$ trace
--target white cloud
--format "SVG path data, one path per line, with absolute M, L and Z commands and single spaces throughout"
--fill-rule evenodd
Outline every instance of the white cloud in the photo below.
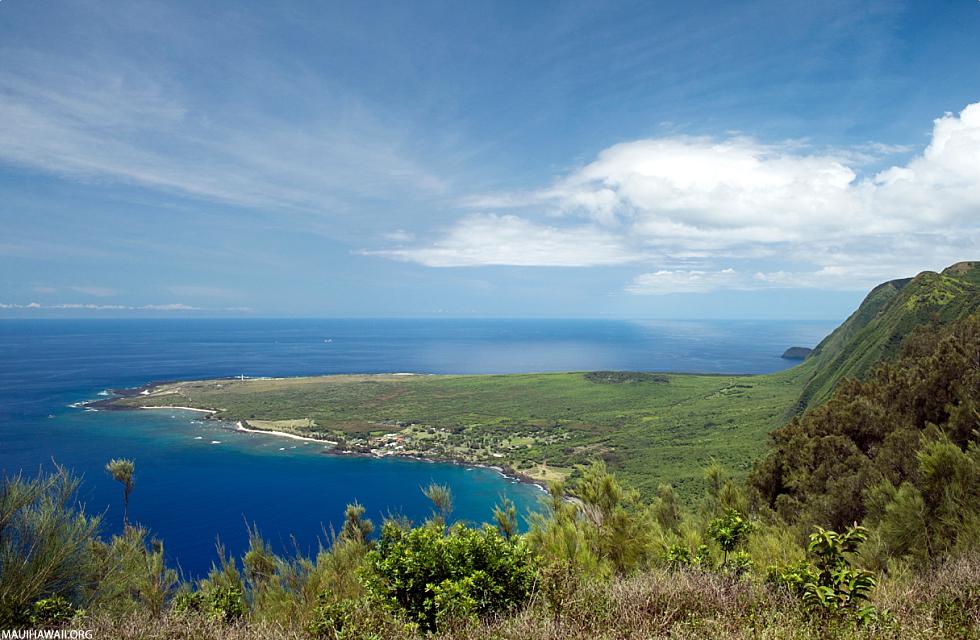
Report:
M 163 311 L 198 311 L 202 310 L 201 308 L 179 303 L 171 303 L 169 304 L 154 304 L 141 306 L 139 309 Z
M 904 164 L 860 180 L 843 155 L 805 155 L 795 146 L 767 145 L 743 138 L 718 141 L 702 138 L 657 139 L 617 145 L 601 152 L 597 160 L 542 192 L 567 213 L 585 215 L 597 221 L 625 223 L 634 239 L 670 251 L 673 246 L 722 250 L 745 245 L 854 243 L 861 238 L 935 233 L 935 223 L 965 225 L 976 232 L 980 202 L 980 103 L 967 106 L 957 117 L 949 113 L 936 121 L 931 142 L 922 154 Z
M 415 262 L 432 267 L 461 267 L 495 265 L 576 267 L 623 264 L 637 260 L 639 256 L 629 250 L 620 237 L 591 225 L 556 227 L 539 224 L 511 215 L 477 214 L 462 219 L 439 239 L 427 246 L 362 252 L 367 255 L 377 255 L 399 260 Z
M 627 285 L 626 290 L 631 293 L 642 295 L 660 295 L 674 293 L 705 293 L 719 289 L 732 288 L 738 288 L 739 276 L 733 269 L 728 268 L 718 271 L 711 272 L 695 270 L 662 270 L 638 275 Z
M 871 143 L 833 152 L 812 152 L 800 143 L 768 144 L 748 138 L 665 137 L 618 144 L 601 151 L 594 161 L 554 181 L 550 186 L 521 193 L 482 194 L 463 200 L 462 205 L 517 210 L 521 215 L 466 217 L 431 245 L 379 254 L 434 266 L 500 264 L 540 265 L 567 264 L 617 264 L 639 259 L 661 268 L 636 277 L 626 288 L 631 292 L 702 291 L 716 288 L 809 287 L 858 290 L 879 281 L 975 257 L 980 250 L 980 102 L 955 115 L 947 113 L 935 121 L 929 146 L 906 162 L 869 176 L 859 176 L 860 165 L 871 157 L 907 152 L 908 148 Z M 757 261 L 736 277 L 722 270 L 730 261 Z M 699 271 L 663 269 L 662 265 L 681 264 L 697 261 Z
M 791 271 L 785 270 L 749 272 L 742 272 L 729 268 L 718 271 L 692 270 L 661 270 L 638 275 L 624 288 L 627 292 L 638 295 L 660 295 L 672 293 L 706 293 L 718 290 L 807 289 L 854 291 L 865 291 L 887 280 L 916 275 L 922 269 L 900 259 L 874 264 L 851 259 L 840 259 L 840 263 L 810 271 Z M 940 260 L 939 265 L 946 266 L 956 259 Z
M 384 234 L 384 238 L 389 241 L 401 243 L 414 241 L 415 235 L 407 230 L 399 229 L 394 231 Z

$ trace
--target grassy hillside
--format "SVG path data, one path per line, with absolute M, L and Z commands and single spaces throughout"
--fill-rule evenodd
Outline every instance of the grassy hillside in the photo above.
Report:
M 965 317 L 980 307 L 980 262 L 962 262 L 945 269 L 942 273 L 924 272 L 913 278 L 889 281 L 873 289 L 858 308 L 847 320 L 816 347 L 802 367 L 811 375 L 801 395 L 799 409 L 819 404 L 827 399 L 840 381 L 847 377 L 862 379 L 879 361 L 894 359 L 905 336 L 918 326 L 932 322 L 948 323 Z
M 334 376 L 269 380 L 220 380 L 174 383 L 152 389 L 152 393 L 119 400 L 117 406 L 187 406 L 217 410 L 216 418 L 232 421 L 245 420 L 249 427 L 276 430 L 337 441 L 340 448 L 363 453 L 413 455 L 506 466 L 537 479 L 553 479 L 569 473 L 573 466 L 599 457 L 649 497 L 661 482 L 669 482 L 689 496 L 700 492 L 702 470 L 714 457 L 741 476 L 765 449 L 767 433 L 781 424 L 781 418 L 799 395 L 803 379 L 794 371 L 768 376 L 713 376 L 650 374 L 573 373 L 479 376 Z

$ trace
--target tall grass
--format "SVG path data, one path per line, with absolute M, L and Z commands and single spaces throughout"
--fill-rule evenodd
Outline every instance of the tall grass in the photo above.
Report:
M 815 616 L 790 594 L 757 581 L 735 580 L 711 572 L 649 570 L 637 575 L 588 584 L 582 597 L 557 624 L 540 597 L 516 614 L 447 629 L 430 636 L 415 632 L 377 638 L 453 640 L 598 640 L 630 640 L 662 638 L 740 640 L 757 639 L 798 640 L 858 638 L 896 640 L 956 639 L 969 640 L 980 638 L 980 556 L 959 558 L 918 577 L 901 576 L 883 579 L 875 598 L 876 605 L 891 612 L 891 619 L 878 625 L 858 626 L 843 618 Z M 173 616 L 154 618 L 143 612 L 119 618 L 97 617 L 90 621 L 98 637 L 110 637 L 122 640 L 188 638 L 207 640 L 305 640 L 309 638 L 300 626 L 266 621 L 242 621 L 227 626 L 204 617 Z
M 41 599 L 56 596 L 78 603 L 93 586 L 93 571 L 95 563 L 92 546 L 100 518 L 86 516 L 74 497 L 80 480 L 59 466 L 53 474 L 42 474 L 28 479 L 20 475 L 5 478 L 0 489 L 0 628 L 7 628 L 26 622 L 31 605 Z

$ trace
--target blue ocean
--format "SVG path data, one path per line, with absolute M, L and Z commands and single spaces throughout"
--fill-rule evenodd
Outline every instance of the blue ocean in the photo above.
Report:
M 359 500 L 377 523 L 387 515 L 401 515 L 417 521 L 427 517 L 430 507 L 419 488 L 432 481 L 449 484 L 455 495 L 455 518 L 472 522 L 487 521 L 500 495 L 512 498 L 524 513 L 536 507 L 542 494 L 537 487 L 513 482 L 490 470 L 405 460 L 352 458 L 324 455 L 321 446 L 269 436 L 239 433 L 187 411 L 87 411 L 77 403 L 103 397 L 108 389 L 135 386 L 155 381 L 227 376 L 281 376 L 345 373 L 512 373 L 603 369 L 727 373 L 769 373 L 794 364 L 778 357 L 789 346 L 813 346 L 834 327 L 832 323 L 545 320 L 226 320 L 0 320 L 0 466 L 5 474 L 32 474 L 58 463 L 83 476 L 80 497 L 89 512 L 103 514 L 103 534 L 121 530 L 122 490 L 102 469 L 111 457 L 135 459 L 138 474 L 129 515 L 164 541 L 169 558 L 189 576 L 202 576 L 214 560 L 217 537 L 233 553 L 240 556 L 247 543 L 247 525 L 254 525 L 282 552 L 315 552 L 318 543 L 341 523 L 345 504 Z

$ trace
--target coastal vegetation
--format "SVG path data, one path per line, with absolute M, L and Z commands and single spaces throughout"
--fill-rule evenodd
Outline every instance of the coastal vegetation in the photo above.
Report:
M 972 294 L 977 269 L 957 267 L 949 274 L 933 274 L 874 292 L 858 312 L 798 367 L 774 376 L 740 377 L 596 372 L 521 376 L 373 376 L 175 383 L 115 402 L 127 407 L 176 404 L 210 409 L 226 419 L 246 410 L 265 421 L 290 420 L 318 438 L 406 439 L 405 434 L 464 433 L 469 440 L 443 440 L 444 452 L 475 441 L 478 451 L 497 453 L 524 437 L 511 460 L 560 461 L 540 511 L 522 515 L 504 499 L 479 526 L 452 521 L 453 493 L 441 484 L 424 488 L 434 510 L 423 523 L 390 516 L 376 528 L 359 504 L 348 505 L 340 532 L 326 535 L 315 555 L 277 553 L 254 526 L 249 528 L 249 549 L 238 559 L 218 545 L 214 565 L 206 577 L 181 576 L 143 523 L 127 524 L 120 536 L 102 537 L 99 517 L 88 515 L 76 499 L 78 481 L 66 469 L 33 478 L 8 477 L 0 490 L 0 628 L 81 627 L 112 638 L 476 639 L 627 638 L 980 638 L 980 312 L 961 297 Z M 843 379 L 822 403 L 805 391 L 828 361 L 859 372 L 869 351 L 881 356 L 866 373 Z M 643 449 L 676 439 L 681 482 L 660 469 L 656 486 L 627 457 L 648 464 L 664 454 Z M 778 422 L 764 454 L 754 459 L 743 435 L 749 418 L 764 435 L 766 420 Z M 129 491 L 135 468 L 129 461 L 111 461 L 107 468 Z M 693 431 L 706 415 L 733 417 L 733 426 Z M 734 454 L 707 459 L 693 472 L 698 446 L 721 452 L 727 441 Z M 392 407 L 419 417 L 400 425 Z M 293 405 L 309 412 L 303 419 L 287 413 Z
M 129 498 L 135 486 L 135 466 L 133 460 L 123 459 L 112 459 L 106 465 L 106 471 L 118 482 L 123 486 L 124 509 L 123 514 L 123 522 L 124 528 L 128 526 Z
M 578 373 L 449 376 L 413 375 L 347 375 L 301 378 L 191 381 L 163 384 L 113 402 L 115 407 L 185 406 L 213 410 L 212 418 L 253 428 L 326 440 L 332 453 L 409 456 L 495 466 L 543 483 L 574 475 L 576 466 L 600 458 L 647 497 L 653 497 L 660 483 L 671 482 L 685 496 L 694 496 L 704 487 L 701 471 L 713 458 L 744 476 L 752 460 L 764 451 L 768 432 L 780 423 L 799 396 L 802 381 L 792 373 L 763 376 L 715 376 L 588 372 Z
M 334 639 L 500 638 L 504 639 L 601 638 L 980 638 L 980 549 L 975 544 L 937 554 L 923 564 L 905 563 L 900 555 L 887 568 L 872 568 L 879 552 L 863 527 L 851 527 L 839 532 L 788 521 L 752 500 L 746 487 L 728 480 L 703 496 L 695 509 L 681 509 L 666 486 L 659 499 L 646 504 L 598 463 L 585 467 L 575 484 L 553 486 L 545 512 L 533 516 L 527 533 L 516 534 L 506 526 L 446 524 L 447 495 L 426 491 L 441 498 L 429 520 L 414 525 L 396 518 L 385 521 L 377 538 L 370 537 L 373 526 L 354 504 L 347 511 L 344 526 L 311 557 L 277 555 L 256 529 L 250 530 L 250 549 L 240 558 L 231 558 L 219 545 L 211 572 L 200 579 L 181 578 L 165 561 L 163 546 L 138 525 L 106 541 L 98 535 L 98 518 L 88 518 L 71 496 L 78 482 L 65 471 L 32 479 L 7 479 L 0 502 L 0 560 L 0 627 L 82 629 L 111 638 Z M 43 540 L 48 544 L 24 546 L 24 540 Z M 12 571 L 23 564 L 32 573 Z M 717 468 L 705 472 L 717 481 Z

